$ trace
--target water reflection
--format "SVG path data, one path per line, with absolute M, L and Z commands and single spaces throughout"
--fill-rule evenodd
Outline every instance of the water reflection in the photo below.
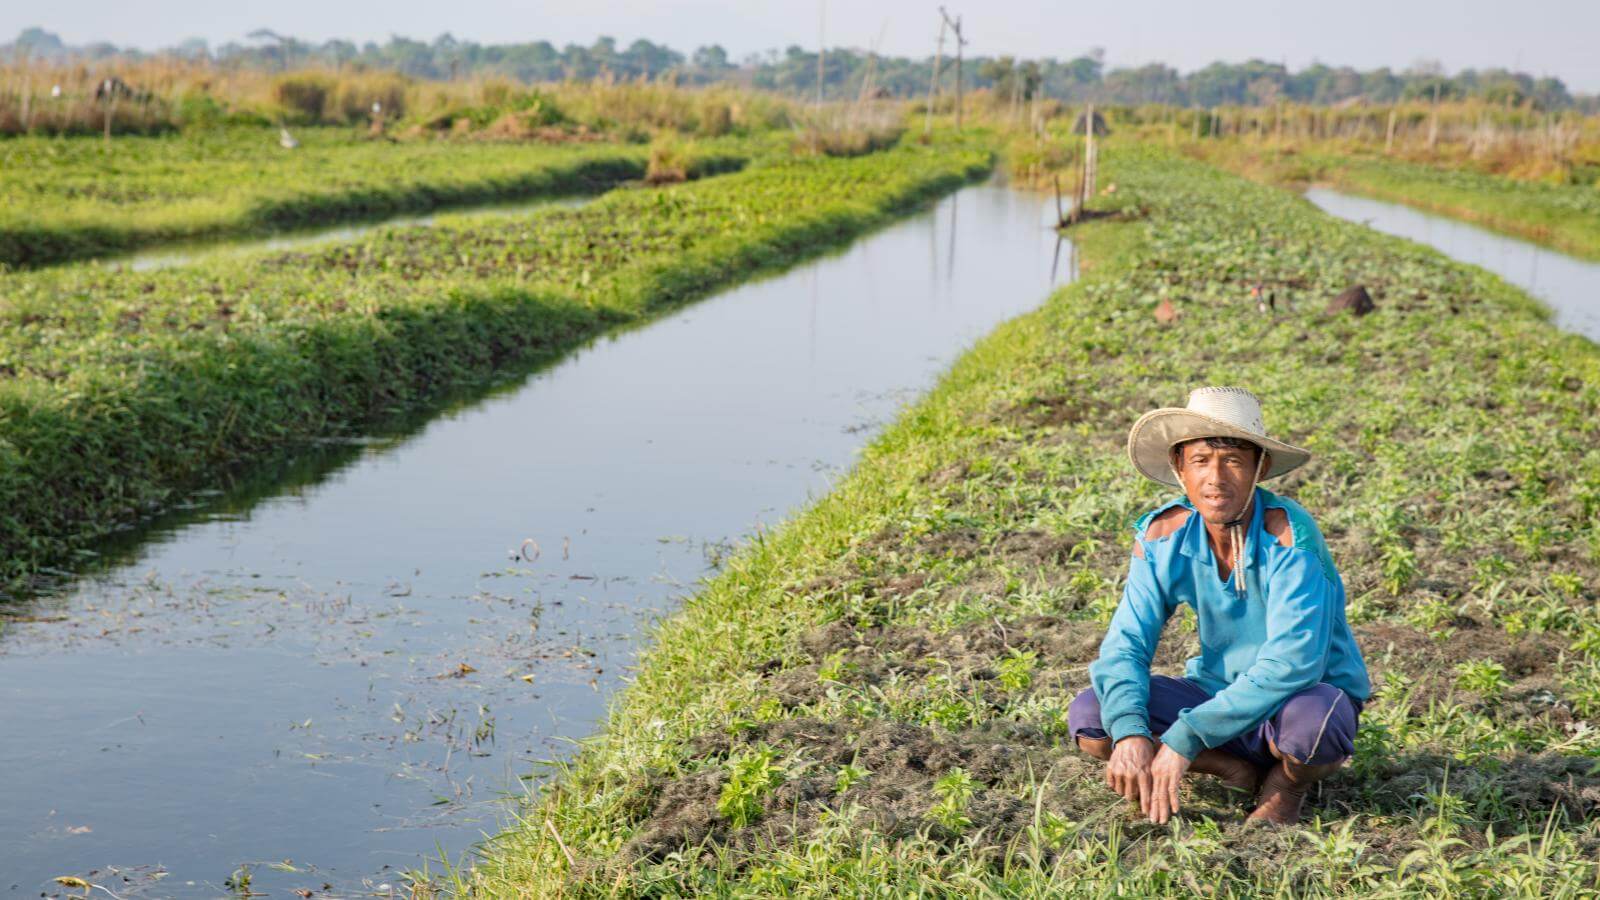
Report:
M 1323 188 L 1308 189 L 1307 198 L 1326 212 L 1382 231 L 1424 243 L 1456 259 L 1479 266 L 1524 289 L 1550 306 L 1558 326 L 1600 342 L 1600 263 L 1589 262 L 1518 239 L 1506 237 L 1459 221 L 1414 210 L 1404 206 L 1350 195 Z

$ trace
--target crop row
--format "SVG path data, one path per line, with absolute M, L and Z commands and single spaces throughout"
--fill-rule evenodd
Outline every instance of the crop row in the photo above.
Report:
M 1280 184 L 1329 183 L 1350 191 L 1481 224 L 1490 229 L 1531 240 L 1590 259 L 1600 259 L 1600 183 L 1555 183 L 1514 179 L 1461 167 L 1386 158 L 1379 155 L 1338 152 L 1337 146 L 1286 153 L 1269 148 L 1236 142 L 1203 145 L 1196 152 L 1228 168 Z
M 444 221 L 432 228 L 390 228 L 350 243 L 142 273 L 85 264 L 0 277 L 0 537 L 6 574 L 19 576 L 165 501 L 173 490 L 312 436 L 352 429 L 560 349 L 613 324 L 635 320 L 761 270 L 823 251 L 987 169 L 987 151 L 935 146 L 898 149 L 855 159 L 793 159 L 676 187 L 615 191 L 584 207 L 555 209 L 519 218 Z
M 236 128 L 145 138 L 122 138 L 109 147 L 94 139 L 25 137 L 0 142 L 0 264 L 28 268 L 174 241 L 237 236 L 453 206 L 599 191 L 645 175 L 650 150 L 643 145 L 595 144 L 546 145 L 438 140 L 387 141 L 365 139 L 346 129 L 320 128 L 297 131 L 298 148 L 280 148 L 277 129 Z M 694 153 L 694 173 L 734 168 L 750 154 L 742 142 L 732 138 L 712 142 Z
M 1107 157 L 1119 213 L 1075 231 L 1086 277 L 976 346 L 931 394 L 870 447 L 858 468 L 814 508 L 743 549 L 699 595 L 663 624 L 605 727 L 455 887 L 485 895 L 881 895 L 1084 896 L 1592 896 L 1600 887 L 1600 775 L 1600 350 L 1553 328 L 1535 302 L 1489 275 L 1410 244 L 1326 216 L 1290 194 L 1156 152 L 1127 147 Z M 1351 597 L 1349 613 L 1378 688 L 1363 714 L 1354 762 L 1314 796 L 1315 823 L 1292 829 L 1245 828 L 1242 809 L 1204 781 L 1186 792 L 1185 813 L 1167 827 L 1142 824 L 1066 737 L 1066 706 L 1082 688 L 1128 564 L 1131 523 L 1164 495 L 1129 469 L 1123 449 L 1132 420 L 1202 384 L 1248 385 L 1264 396 L 1269 430 L 1315 452 L 1312 464 L 1269 486 L 1307 505 L 1324 530 Z M 1172 675 L 1196 646 L 1192 615 L 1170 624 L 1155 669 Z M 1364 318 L 1322 311 L 1332 294 L 1358 282 L 1374 293 L 1378 309 Z M 1258 283 L 1277 298 L 1276 311 L 1259 313 L 1249 291 Z M 1179 313 L 1171 325 L 1152 315 L 1163 298 Z

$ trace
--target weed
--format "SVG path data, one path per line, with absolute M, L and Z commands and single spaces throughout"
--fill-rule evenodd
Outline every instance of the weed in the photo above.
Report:
M 966 771 L 958 767 L 952 769 L 935 781 L 933 789 L 938 801 L 929 809 L 928 817 L 956 834 L 963 832 L 973 823 L 966 814 L 977 785 Z
M 783 782 L 783 769 L 775 764 L 776 750 L 764 747 L 751 750 L 730 758 L 727 764 L 728 777 L 723 786 L 717 805 L 719 813 L 736 828 L 745 827 L 758 816 L 762 808 L 761 801 L 771 790 Z
M 1456 685 L 1465 690 L 1476 692 L 1488 700 L 1495 700 L 1508 686 L 1505 667 L 1495 660 L 1470 660 L 1456 665 Z
M 1025 651 L 1014 648 L 997 664 L 999 681 L 1008 692 L 1024 691 L 1032 685 L 1033 673 L 1038 661 L 1038 654 L 1034 651 Z

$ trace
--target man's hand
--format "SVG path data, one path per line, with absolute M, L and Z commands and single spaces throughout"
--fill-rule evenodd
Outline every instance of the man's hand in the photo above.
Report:
M 1148 814 L 1148 798 L 1152 789 L 1151 766 L 1152 760 L 1156 755 L 1154 742 L 1150 738 L 1142 736 L 1125 737 L 1116 743 L 1106 767 L 1106 781 L 1111 788 L 1131 802 L 1139 802 L 1143 811 Z
M 1168 746 L 1163 744 L 1149 768 L 1151 783 L 1148 799 L 1141 806 L 1151 822 L 1160 825 L 1166 823 L 1179 808 L 1179 785 L 1192 762 Z

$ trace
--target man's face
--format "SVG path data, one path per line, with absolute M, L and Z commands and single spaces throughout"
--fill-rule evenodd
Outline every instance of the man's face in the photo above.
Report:
M 1177 454 L 1176 469 L 1189 500 L 1208 523 L 1220 526 L 1239 517 L 1248 503 L 1252 481 L 1257 468 L 1257 449 L 1213 448 L 1204 440 L 1196 440 L 1183 445 Z

